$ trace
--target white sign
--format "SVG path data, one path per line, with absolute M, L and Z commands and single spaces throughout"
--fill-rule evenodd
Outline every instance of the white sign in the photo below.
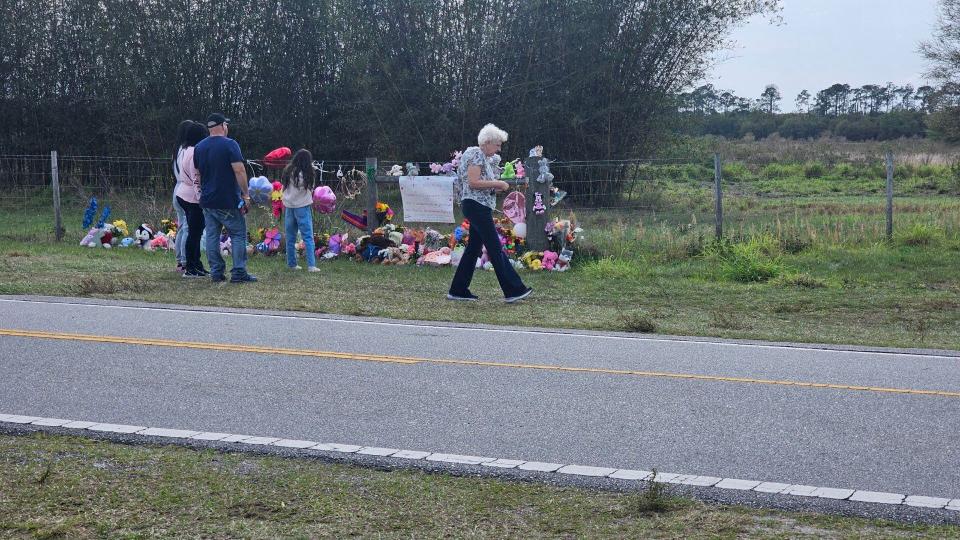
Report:
M 400 176 L 399 181 L 402 199 L 404 222 L 454 223 L 453 200 L 453 182 L 457 178 L 454 176 Z

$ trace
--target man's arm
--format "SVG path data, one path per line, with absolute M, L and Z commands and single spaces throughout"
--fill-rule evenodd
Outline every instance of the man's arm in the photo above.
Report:
M 248 179 L 245 167 L 243 162 L 235 162 L 231 164 L 234 172 L 237 183 L 240 188 L 242 197 L 245 201 L 249 199 L 248 188 Z

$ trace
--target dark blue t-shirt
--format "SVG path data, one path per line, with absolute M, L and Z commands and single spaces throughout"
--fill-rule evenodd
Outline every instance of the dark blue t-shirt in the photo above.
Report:
M 234 140 L 224 136 L 210 136 L 199 142 L 194 149 L 194 164 L 200 173 L 201 179 L 200 207 L 215 209 L 236 209 L 240 202 L 241 193 L 231 163 L 244 162 L 239 146 Z

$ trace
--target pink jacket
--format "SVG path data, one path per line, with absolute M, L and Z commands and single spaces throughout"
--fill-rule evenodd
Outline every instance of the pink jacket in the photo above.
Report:
M 194 147 L 189 147 L 178 152 L 177 161 L 179 165 L 179 172 L 177 175 L 177 184 L 175 188 L 175 195 L 187 202 L 199 204 L 200 192 L 200 180 L 199 173 L 193 163 Z

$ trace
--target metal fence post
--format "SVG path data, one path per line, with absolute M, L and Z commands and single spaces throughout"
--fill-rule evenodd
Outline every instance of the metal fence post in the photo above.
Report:
M 378 201 L 378 194 L 376 178 L 378 165 L 378 161 L 376 157 L 369 157 L 365 159 L 366 164 L 367 184 L 367 230 L 368 234 L 372 234 L 377 225 L 376 220 L 376 205 Z
M 715 218 L 716 220 L 715 229 L 716 238 L 719 242 L 723 237 L 723 217 L 722 194 L 722 167 L 721 158 L 719 153 L 715 153 L 714 158 L 715 204 Z
M 53 196 L 53 202 L 55 218 L 55 237 L 58 242 L 62 240 L 64 235 L 64 230 L 62 224 L 61 203 L 61 199 L 58 164 L 58 152 L 55 150 L 50 152 L 51 166 L 51 185 Z
M 893 187 L 894 167 L 892 151 L 888 151 L 886 155 L 886 168 L 887 174 L 886 193 L 887 197 L 886 226 L 886 235 L 888 240 L 892 240 L 893 234 Z

